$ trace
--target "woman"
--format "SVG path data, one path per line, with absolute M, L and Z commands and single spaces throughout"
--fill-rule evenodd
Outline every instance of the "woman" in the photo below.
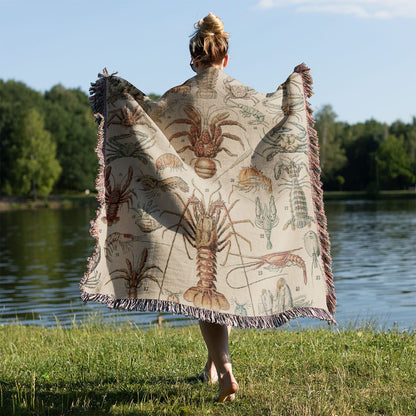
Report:
M 234 399 L 239 387 L 233 375 L 228 344 L 228 337 L 232 326 L 228 326 L 199 320 L 200 328 L 208 350 L 208 359 L 203 373 L 202 378 L 212 383 L 218 380 L 219 386 L 219 393 L 217 401 L 222 402 Z M 221 70 L 227 66 L 228 60 L 228 41 L 229 35 L 224 30 L 223 24 L 220 18 L 211 13 L 197 23 L 197 29 L 190 41 L 191 67 L 198 75 L 211 66 Z
M 302 64 L 274 94 L 261 94 L 231 78 L 222 71 L 228 62 L 228 37 L 219 18 L 211 13 L 199 22 L 190 42 L 191 64 L 197 75 L 167 92 L 157 102 L 152 100 L 124 79 L 105 73 L 92 87 L 92 104 L 101 127 L 97 149 L 100 165 L 97 187 L 101 205 L 92 227 L 92 234 L 96 239 L 96 247 L 81 285 L 82 299 L 105 303 L 112 308 L 149 311 L 169 311 L 197 318 L 208 350 L 208 359 L 201 378 L 219 384 L 218 402 L 232 401 L 239 388 L 232 371 L 227 338 L 232 325 L 244 328 L 275 328 L 296 317 L 313 317 L 335 323 L 333 316 L 335 300 L 321 185 L 319 179 L 318 141 L 312 126 L 311 110 L 306 100 L 311 94 L 309 70 Z M 283 281 L 286 300 L 281 302 Z

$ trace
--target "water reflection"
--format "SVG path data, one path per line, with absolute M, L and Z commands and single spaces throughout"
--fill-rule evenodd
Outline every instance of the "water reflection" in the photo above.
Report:
M 386 201 L 347 201 L 327 203 L 329 231 L 332 239 L 333 266 L 338 300 L 338 319 L 354 321 L 364 319 L 378 320 L 387 327 L 392 327 L 396 320 L 401 327 L 415 327 L 416 317 L 416 215 L 416 200 L 388 200 Z
M 69 210 L 47 210 L 0 213 L 0 276 L 0 323 L 11 322 L 17 318 L 27 323 L 40 323 L 54 326 L 56 318 L 62 325 L 69 325 L 73 319 L 83 320 L 91 312 L 102 311 L 107 320 L 116 318 L 134 320 L 143 326 L 156 321 L 157 313 L 135 313 L 120 311 L 109 311 L 105 306 L 91 303 L 85 305 L 80 302 L 78 284 L 86 268 L 86 258 L 92 254 L 93 239 L 88 235 L 89 221 L 94 217 L 94 208 L 83 207 Z M 331 236 L 333 264 L 338 302 L 336 318 L 341 325 L 363 319 L 378 320 L 385 328 L 392 327 L 396 320 L 401 328 L 416 328 L 416 322 L 416 200 L 349 201 L 330 201 L 325 204 L 328 218 L 328 229 Z M 174 325 L 189 324 L 188 318 L 167 314 L 164 318 Z M 302 324 L 317 325 L 314 320 L 301 320 Z

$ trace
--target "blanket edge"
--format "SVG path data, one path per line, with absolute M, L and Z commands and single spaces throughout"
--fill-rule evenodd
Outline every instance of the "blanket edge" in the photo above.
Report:
M 111 309 L 120 309 L 130 311 L 164 312 L 184 315 L 196 319 L 218 324 L 237 327 L 244 329 L 270 329 L 277 328 L 296 318 L 315 318 L 326 321 L 330 324 L 337 325 L 336 321 L 332 315 L 324 309 L 320 308 L 304 307 L 296 307 L 274 315 L 266 316 L 255 316 L 251 317 L 220 312 L 213 311 L 173 302 L 154 299 L 116 299 L 107 295 L 97 294 L 90 294 L 83 291 L 81 298 L 84 302 L 93 301 L 104 304 Z
M 311 161 L 313 186 L 312 189 L 315 206 L 314 207 L 319 229 L 319 239 L 322 252 L 321 253 L 325 274 L 325 278 L 327 290 L 326 299 L 328 309 L 333 315 L 335 312 L 336 298 L 333 278 L 332 265 L 332 259 L 330 253 L 330 243 L 329 234 L 327 230 L 327 220 L 324 208 L 322 183 L 320 179 L 321 175 L 321 169 L 319 159 L 319 141 L 317 132 L 314 128 L 315 121 L 313 117 L 313 110 L 308 100 L 313 94 L 312 88 L 313 82 L 309 67 L 303 63 L 295 67 L 294 72 L 298 73 L 302 78 L 303 82 L 307 114 L 308 130 L 310 153 L 309 151 Z

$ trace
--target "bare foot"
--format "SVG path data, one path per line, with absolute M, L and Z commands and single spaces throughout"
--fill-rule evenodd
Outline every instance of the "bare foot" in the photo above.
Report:
M 235 398 L 235 393 L 240 389 L 232 373 L 225 373 L 219 380 L 219 394 L 215 401 L 221 403 L 229 401 L 233 401 Z

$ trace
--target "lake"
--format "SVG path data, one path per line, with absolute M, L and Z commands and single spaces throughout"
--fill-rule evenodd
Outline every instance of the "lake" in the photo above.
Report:
M 94 208 L 81 207 L 75 209 L 20 211 L 0 212 L 0 324 L 20 323 L 53 326 L 57 325 L 68 326 L 74 322 L 81 323 L 93 314 L 98 314 L 101 319 L 135 323 L 142 328 L 157 321 L 158 313 L 141 313 L 109 310 L 103 305 L 91 303 L 84 304 L 80 301 L 78 285 L 86 268 L 87 259 L 92 253 L 94 241 L 89 235 L 89 222 L 94 216 Z M 353 324 L 359 326 L 366 320 L 380 328 L 416 329 L 416 199 L 393 200 L 365 200 L 329 201 L 325 203 L 332 246 L 333 267 L 337 297 L 337 309 L 336 318 L 341 327 Z M 184 325 L 195 321 L 178 315 L 164 314 L 164 320 L 171 325 Z M 308 319 L 291 321 L 290 327 L 317 325 L 319 321 Z

